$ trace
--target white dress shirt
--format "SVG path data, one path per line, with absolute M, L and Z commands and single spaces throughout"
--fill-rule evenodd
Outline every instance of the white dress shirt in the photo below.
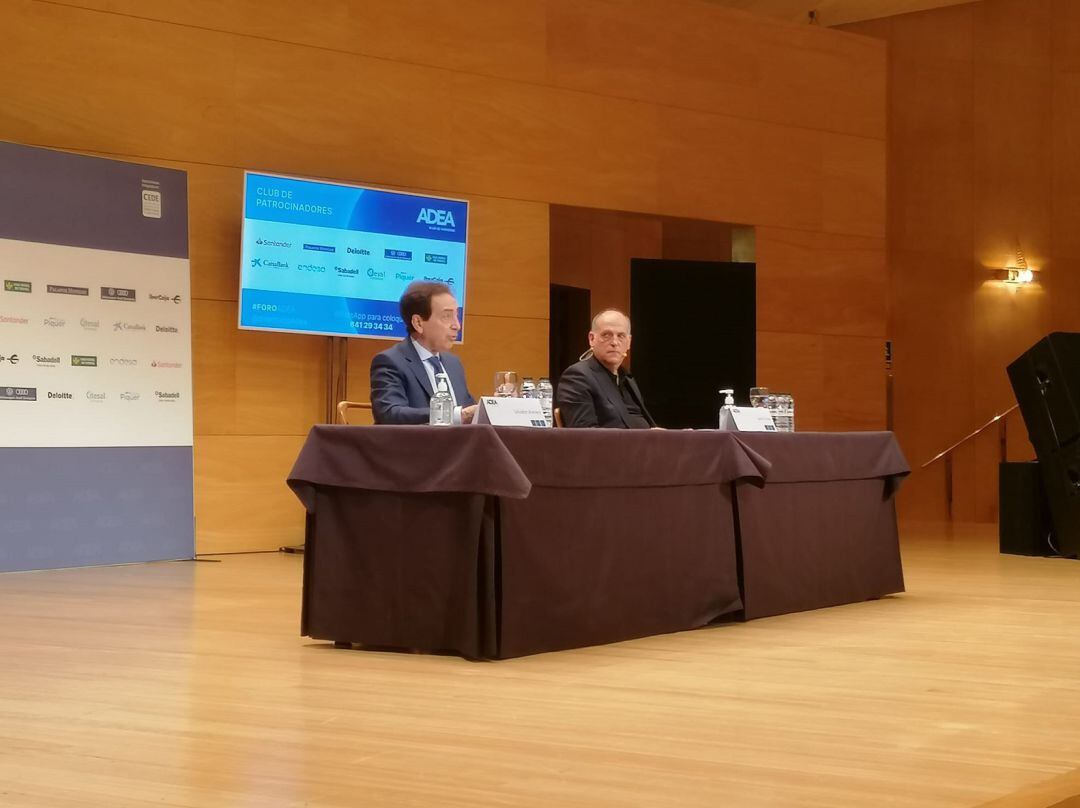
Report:
M 437 356 L 420 343 L 414 338 L 410 338 L 413 346 L 418 355 L 430 381 L 433 392 L 438 390 L 435 376 L 436 372 L 432 363 L 428 361 L 430 357 Z M 461 406 L 458 406 L 456 394 L 454 390 L 452 382 L 447 372 L 447 382 L 454 406 L 453 410 L 452 421 L 453 424 L 461 424 Z

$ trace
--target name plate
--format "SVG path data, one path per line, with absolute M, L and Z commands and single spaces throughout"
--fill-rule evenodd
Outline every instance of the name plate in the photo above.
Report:
M 748 407 L 733 407 L 721 409 L 719 430 L 750 432 L 778 432 L 768 409 L 759 407 L 754 408 Z
M 478 409 L 473 422 L 480 424 L 489 424 L 495 426 L 517 426 L 547 428 L 547 422 L 539 399 L 532 399 L 509 397 L 485 397 L 480 398 Z

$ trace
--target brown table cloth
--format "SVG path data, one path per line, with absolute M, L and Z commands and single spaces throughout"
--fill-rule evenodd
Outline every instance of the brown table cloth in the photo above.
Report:
M 533 485 L 525 499 L 499 499 L 500 592 L 497 624 L 499 656 L 504 658 L 563 648 L 586 646 L 698 627 L 741 608 L 730 484 L 737 480 L 760 485 L 769 464 L 729 433 L 503 428 L 496 431 Z
M 710 433 L 419 427 L 315 427 L 288 480 L 309 511 L 301 632 L 317 638 L 397 647 L 455 651 L 469 657 L 508 657 L 697 627 L 740 607 L 730 486 L 736 479 L 761 484 L 769 463 L 730 434 Z
M 381 646 L 455 652 L 473 659 L 496 654 L 494 497 L 525 497 L 531 485 L 491 427 L 457 428 L 417 426 L 314 426 L 287 480 L 307 510 L 301 633 L 314 638 Z
M 894 500 L 895 491 L 910 469 L 891 432 L 863 433 L 739 433 L 739 441 L 771 462 L 767 484 L 762 488 L 738 486 L 736 490 L 745 620 L 866 600 L 904 591 Z

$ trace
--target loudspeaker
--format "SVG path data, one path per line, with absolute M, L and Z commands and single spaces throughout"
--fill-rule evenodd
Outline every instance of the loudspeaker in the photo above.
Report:
M 1047 556 L 1056 554 L 1051 543 L 1051 519 L 1041 476 L 1041 471 L 1037 462 L 1002 462 L 999 466 L 999 545 L 1001 553 L 1029 556 Z
M 1033 445 L 1038 453 L 1056 451 L 1070 444 L 1080 436 L 1080 334 L 1056 332 L 1046 336 L 1008 366 L 1008 374 Z
M 1008 372 L 1031 442 L 1035 449 L 1050 511 L 1057 547 L 1063 555 L 1080 556 L 1080 334 L 1055 332 L 1042 339 L 1009 366 Z

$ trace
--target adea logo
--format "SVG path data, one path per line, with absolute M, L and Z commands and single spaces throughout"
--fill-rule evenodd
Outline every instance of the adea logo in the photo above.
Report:
M 429 225 L 438 225 L 443 226 L 456 227 L 456 225 L 451 211 L 431 208 L 422 208 L 419 213 L 416 221 L 418 223 L 422 222 Z

